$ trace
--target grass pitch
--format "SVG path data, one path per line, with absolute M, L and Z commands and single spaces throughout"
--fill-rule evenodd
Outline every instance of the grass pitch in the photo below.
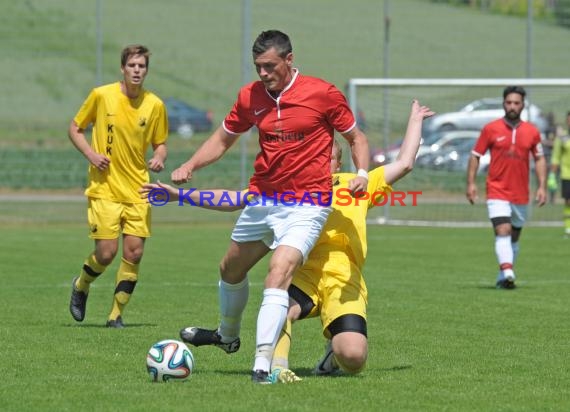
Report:
M 180 327 L 191 325 L 215 326 L 217 322 L 217 264 L 227 244 L 231 226 L 230 222 L 174 225 L 165 223 L 155 224 L 153 237 L 148 241 L 138 286 L 124 316 L 127 329 L 110 331 L 103 326 L 111 304 L 116 261 L 92 287 L 84 323 L 74 323 L 68 311 L 70 283 L 92 246 L 83 226 L 76 223 L 4 225 L 0 239 L 2 326 L 0 333 L 2 345 L 2 409 L 8 411 L 36 410 L 49 411 L 82 410 L 105 411 L 176 410 L 256 410 L 267 409 L 299 411 L 332 410 L 342 405 L 352 410 L 421 411 L 558 411 L 570 409 L 569 374 L 565 362 L 570 334 L 567 327 L 570 286 L 566 258 L 570 240 L 562 240 L 560 228 L 526 228 L 523 233 L 518 269 L 518 288 L 513 291 L 494 290 L 496 268 L 491 229 L 444 229 L 370 226 L 369 231 L 369 254 L 366 270 L 369 292 L 369 329 L 370 355 L 367 369 L 358 377 L 314 378 L 310 372 L 322 352 L 324 342 L 317 319 L 294 324 L 291 366 L 304 380 L 294 385 L 255 386 L 249 381 L 254 351 L 255 323 L 267 261 L 263 261 L 250 273 L 251 291 L 243 322 L 241 350 L 232 356 L 212 347 L 191 348 L 197 361 L 193 377 L 186 383 L 152 383 L 146 373 L 145 354 L 153 343 L 164 338 L 177 338 Z

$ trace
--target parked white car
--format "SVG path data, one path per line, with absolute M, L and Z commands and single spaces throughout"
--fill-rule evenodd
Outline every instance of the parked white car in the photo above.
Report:
M 443 113 L 432 117 L 424 121 L 424 131 L 431 132 L 465 129 L 476 130 L 480 130 L 489 122 L 504 116 L 503 99 L 499 98 L 483 98 L 469 103 L 456 112 Z M 548 122 L 542 113 L 541 109 L 537 106 L 527 102 L 521 115 L 522 119 L 533 123 L 543 134 L 548 128 Z

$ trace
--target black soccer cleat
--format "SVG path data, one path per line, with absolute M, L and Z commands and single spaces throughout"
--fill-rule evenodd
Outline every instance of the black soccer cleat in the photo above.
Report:
M 106 327 L 111 328 L 121 329 L 125 327 L 124 323 L 123 325 L 122 317 L 120 316 L 119 316 L 114 320 L 108 320 L 106 323 Z
M 236 338 L 230 342 L 226 343 L 222 342 L 221 337 L 218 332 L 217 329 L 211 330 L 195 327 L 188 327 L 180 330 L 180 336 L 182 340 L 195 346 L 199 346 L 210 345 L 215 346 L 223 350 L 229 354 L 237 352 L 240 347 L 240 337 Z
M 267 371 L 261 370 L 256 370 L 252 372 L 252 382 L 255 384 L 272 384 L 277 383 L 277 382 L 276 378 L 277 374 L 271 374 Z
M 496 288 L 499 289 L 506 289 L 511 290 L 516 288 L 516 286 L 514 280 L 508 279 L 505 278 L 505 279 L 498 280 L 496 283 Z
M 69 309 L 72 316 L 76 321 L 80 322 L 84 320 L 85 316 L 86 308 L 86 304 L 88 295 L 84 292 L 77 289 L 76 284 L 78 277 L 74 277 L 72 281 L 72 289 Z
M 335 375 L 339 374 L 340 370 L 339 366 L 335 364 L 334 359 L 334 353 L 332 349 L 332 343 L 329 339 L 325 347 L 325 352 L 322 358 L 318 362 L 313 372 L 314 374 L 322 376 L 325 375 Z

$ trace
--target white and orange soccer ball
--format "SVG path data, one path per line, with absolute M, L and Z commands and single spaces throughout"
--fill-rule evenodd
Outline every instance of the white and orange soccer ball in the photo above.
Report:
M 147 370 L 152 380 L 156 382 L 169 381 L 182 381 L 186 380 L 191 376 L 194 366 L 194 358 L 192 353 L 188 347 L 182 342 L 176 340 L 169 339 L 156 342 L 148 351 L 146 360 Z

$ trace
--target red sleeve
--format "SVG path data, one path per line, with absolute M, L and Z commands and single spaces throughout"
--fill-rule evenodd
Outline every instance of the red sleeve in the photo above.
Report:
M 473 148 L 472 152 L 479 155 L 479 156 L 483 156 L 488 149 L 489 147 L 489 128 L 485 126 L 482 130 L 480 135 L 478 139 Z
M 345 97 L 334 85 L 330 85 L 327 91 L 328 96 L 327 100 L 329 104 L 326 111 L 329 123 L 340 133 L 345 133 L 353 129 L 356 124 L 354 116 Z
M 254 124 L 249 115 L 250 112 L 249 107 L 249 103 L 245 103 L 250 101 L 251 91 L 248 87 L 243 87 L 239 92 L 236 100 L 232 108 L 224 120 L 223 126 L 226 131 L 231 134 L 242 134 L 248 131 Z

